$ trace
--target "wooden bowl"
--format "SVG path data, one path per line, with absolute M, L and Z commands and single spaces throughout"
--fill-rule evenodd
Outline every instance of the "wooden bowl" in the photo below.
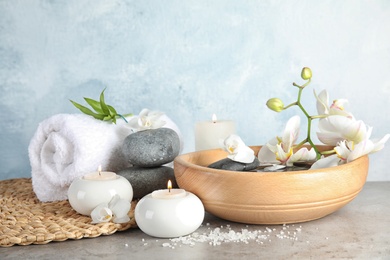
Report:
M 314 170 L 283 172 L 238 172 L 208 168 L 207 165 L 226 157 L 226 152 L 220 149 L 195 152 L 181 155 L 174 160 L 174 173 L 179 187 L 191 192 L 198 196 L 204 204 L 206 211 L 220 218 L 236 222 L 251 224 L 276 224 L 305 222 L 323 217 L 336 211 L 354 199 L 364 186 L 368 172 L 369 156 L 364 156 L 350 163 L 334 167 Z M 261 146 L 251 147 L 257 154 Z

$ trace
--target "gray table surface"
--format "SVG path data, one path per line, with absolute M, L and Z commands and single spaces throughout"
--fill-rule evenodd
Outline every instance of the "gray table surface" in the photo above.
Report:
M 187 244 L 169 239 L 158 239 L 150 237 L 138 229 L 131 229 L 108 236 L 102 236 L 95 238 L 54 242 L 44 245 L 15 246 L 8 248 L 0 248 L 0 259 L 332 259 L 390 259 L 390 182 L 367 182 L 358 197 L 343 208 L 330 215 L 318 220 L 291 225 L 246 225 L 222 220 L 206 213 L 204 223 L 196 232 L 200 235 L 205 234 L 206 238 L 210 238 L 210 232 L 216 232 L 218 227 L 222 235 L 232 234 L 239 235 L 246 232 L 253 234 L 257 233 L 256 239 L 249 239 L 235 242 L 230 239 L 221 242 L 209 240 L 202 242 L 193 234 L 186 238 L 186 242 L 192 239 L 192 244 Z

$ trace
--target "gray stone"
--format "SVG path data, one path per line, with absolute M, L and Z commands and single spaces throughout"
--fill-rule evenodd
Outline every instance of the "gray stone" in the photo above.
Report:
M 260 164 L 259 160 L 255 157 L 254 161 L 251 163 L 244 163 L 236 162 L 228 158 L 223 159 L 213 163 L 208 166 L 210 168 L 221 169 L 225 170 L 238 171 L 250 171 L 256 169 Z
M 173 161 L 180 151 L 180 140 L 178 134 L 174 130 L 167 128 L 160 128 L 158 129 L 153 129 L 141 131 L 131 134 L 125 138 L 122 148 L 122 151 L 124 155 L 132 165 L 143 167 L 156 167 Z
M 155 190 L 162 189 L 166 189 L 167 187 L 168 180 L 171 180 L 173 188 L 178 188 L 175 178 L 173 168 L 163 166 L 152 168 L 143 168 L 135 166 L 117 172 L 117 174 L 122 176 L 128 180 L 132 186 L 133 190 L 133 198 L 137 199 L 141 198 Z

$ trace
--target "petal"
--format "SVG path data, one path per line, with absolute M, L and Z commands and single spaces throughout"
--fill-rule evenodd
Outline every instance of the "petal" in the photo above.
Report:
M 296 115 L 290 118 L 287 123 L 285 129 L 283 133 L 282 140 L 284 144 L 285 145 L 290 146 L 287 148 L 290 148 L 292 144 L 296 141 L 299 135 L 300 119 L 300 117 Z
M 237 150 L 239 146 L 245 146 L 245 145 L 241 138 L 238 136 L 234 134 L 230 135 L 224 140 L 224 150 L 228 152 L 229 154 L 233 154 L 237 153 L 236 148 Z
M 126 223 L 130 221 L 130 219 L 128 215 L 124 216 L 120 218 L 116 217 L 113 218 L 113 222 L 116 223 Z
M 121 199 L 117 201 L 117 202 L 111 209 L 113 213 L 114 217 L 114 222 L 117 223 L 125 223 L 123 222 L 117 222 L 127 220 L 126 222 L 128 222 L 128 212 L 129 212 L 131 207 L 131 203 L 127 200 Z
M 386 134 L 383 138 L 376 142 L 374 140 L 374 147 L 372 151 L 371 152 L 371 153 L 376 152 L 384 148 L 384 145 L 390 137 L 390 134 Z
M 145 108 L 144 109 L 143 108 L 139 114 L 139 117 L 144 117 L 148 115 L 149 113 L 149 109 Z
M 311 161 L 315 159 L 316 157 L 316 153 L 314 149 L 307 150 L 309 149 L 306 148 L 302 148 L 300 149 L 292 155 L 290 157 L 288 161 L 287 162 L 287 166 L 292 166 L 294 162 L 303 161 Z
M 106 203 L 105 203 L 98 205 L 91 213 L 92 223 L 98 223 L 107 222 L 111 220 L 112 216 L 112 212 L 109 207 L 108 209 L 108 204 Z
M 282 163 L 286 163 L 290 157 L 293 153 L 292 148 L 290 148 L 290 150 L 286 152 L 284 150 L 281 145 L 282 144 L 279 144 L 275 147 L 277 147 L 276 159 L 280 161 Z
M 315 90 L 314 93 L 315 96 L 317 100 L 316 106 L 317 104 L 317 111 L 319 115 L 327 114 L 329 113 L 328 102 L 328 94 L 326 90 L 322 90 L 318 96 L 317 97 Z
M 372 142 L 369 140 L 364 140 L 364 141 L 356 145 L 355 146 L 353 150 L 354 151 L 351 151 L 346 159 L 347 162 L 351 162 L 351 161 L 355 160 L 360 157 L 370 153 L 372 150 L 374 146 Z
M 115 194 L 111 199 L 109 203 L 108 202 L 108 206 L 110 209 L 114 207 L 116 203 L 120 200 L 120 196 L 117 194 Z
M 347 117 L 338 115 L 332 115 L 319 121 L 318 128 L 323 132 L 342 132 L 339 130 L 343 130 L 348 127 L 355 121 Z
M 324 144 L 328 145 L 335 146 L 341 141 L 345 140 L 344 139 L 339 133 L 325 132 L 317 132 L 317 136 L 320 141 Z
M 273 164 L 274 165 L 264 168 L 265 173 L 266 172 L 274 172 L 282 169 L 286 167 L 285 165 L 281 165 Z
M 339 142 L 337 146 L 334 149 L 334 150 L 337 154 L 338 158 L 343 159 L 341 160 L 346 160 L 350 154 L 353 146 L 353 142 L 347 142 L 346 140 L 342 140 L 344 141 Z
M 315 169 L 326 168 L 335 166 L 339 165 L 340 161 L 340 159 L 336 156 L 338 155 L 333 155 L 320 159 L 313 164 L 310 169 Z
M 155 129 L 156 129 L 160 128 L 166 124 L 166 122 L 162 120 L 158 120 L 160 119 L 153 121 L 152 127 L 150 128 Z
M 368 131 L 370 134 L 372 130 L 372 128 L 367 130 L 367 126 L 366 125 L 363 121 L 359 120 L 358 121 L 354 121 L 347 127 L 341 130 L 342 135 L 346 140 L 351 141 L 352 141 L 357 144 L 366 139 Z
M 241 144 L 236 150 L 236 152 L 237 153 L 228 155 L 228 159 L 229 158 L 234 161 L 244 163 L 252 163 L 254 160 L 255 159 L 254 152 L 252 149 L 246 146 L 242 146 Z
M 275 147 L 276 150 L 277 139 L 275 138 L 273 139 L 272 139 L 264 146 L 259 150 L 258 154 L 258 158 L 260 162 L 260 164 L 274 164 L 279 162 L 276 159 L 276 157 L 275 152 L 271 151 L 270 147 L 268 146 Z

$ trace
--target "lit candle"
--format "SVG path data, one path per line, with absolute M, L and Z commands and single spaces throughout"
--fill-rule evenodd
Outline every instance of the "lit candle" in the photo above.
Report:
M 79 213 L 85 215 L 90 215 L 93 209 L 94 209 L 100 204 L 105 203 L 109 203 L 116 194 L 121 198 L 131 202 L 133 197 L 133 190 L 129 181 L 125 178 L 113 172 L 102 172 L 100 165 L 97 172 L 87 174 L 83 177 L 75 179 L 70 186 L 68 190 L 68 199 L 72 208 Z
M 181 198 L 186 196 L 186 193 L 184 189 L 172 189 L 172 184 L 171 180 L 169 180 L 167 186 L 168 189 L 158 190 L 152 192 L 152 197 L 155 198 L 164 199 Z
M 195 150 L 200 151 L 198 150 L 203 150 L 219 148 L 221 147 L 221 142 L 226 139 L 229 135 L 234 134 L 236 131 L 234 122 L 230 120 L 218 120 L 214 113 L 211 121 L 206 121 L 198 122 L 195 127 Z
M 89 180 L 111 180 L 116 179 L 117 176 L 116 173 L 112 172 L 103 172 L 102 169 L 101 165 L 100 165 L 97 172 L 90 173 L 83 176 L 84 179 Z
M 198 197 L 193 194 L 182 189 L 172 189 L 168 182 L 168 189 L 154 191 L 141 199 L 137 204 L 135 210 L 135 219 L 138 226 L 143 232 L 153 237 L 168 238 L 178 237 L 187 235 L 199 228 L 204 218 L 204 206 Z

